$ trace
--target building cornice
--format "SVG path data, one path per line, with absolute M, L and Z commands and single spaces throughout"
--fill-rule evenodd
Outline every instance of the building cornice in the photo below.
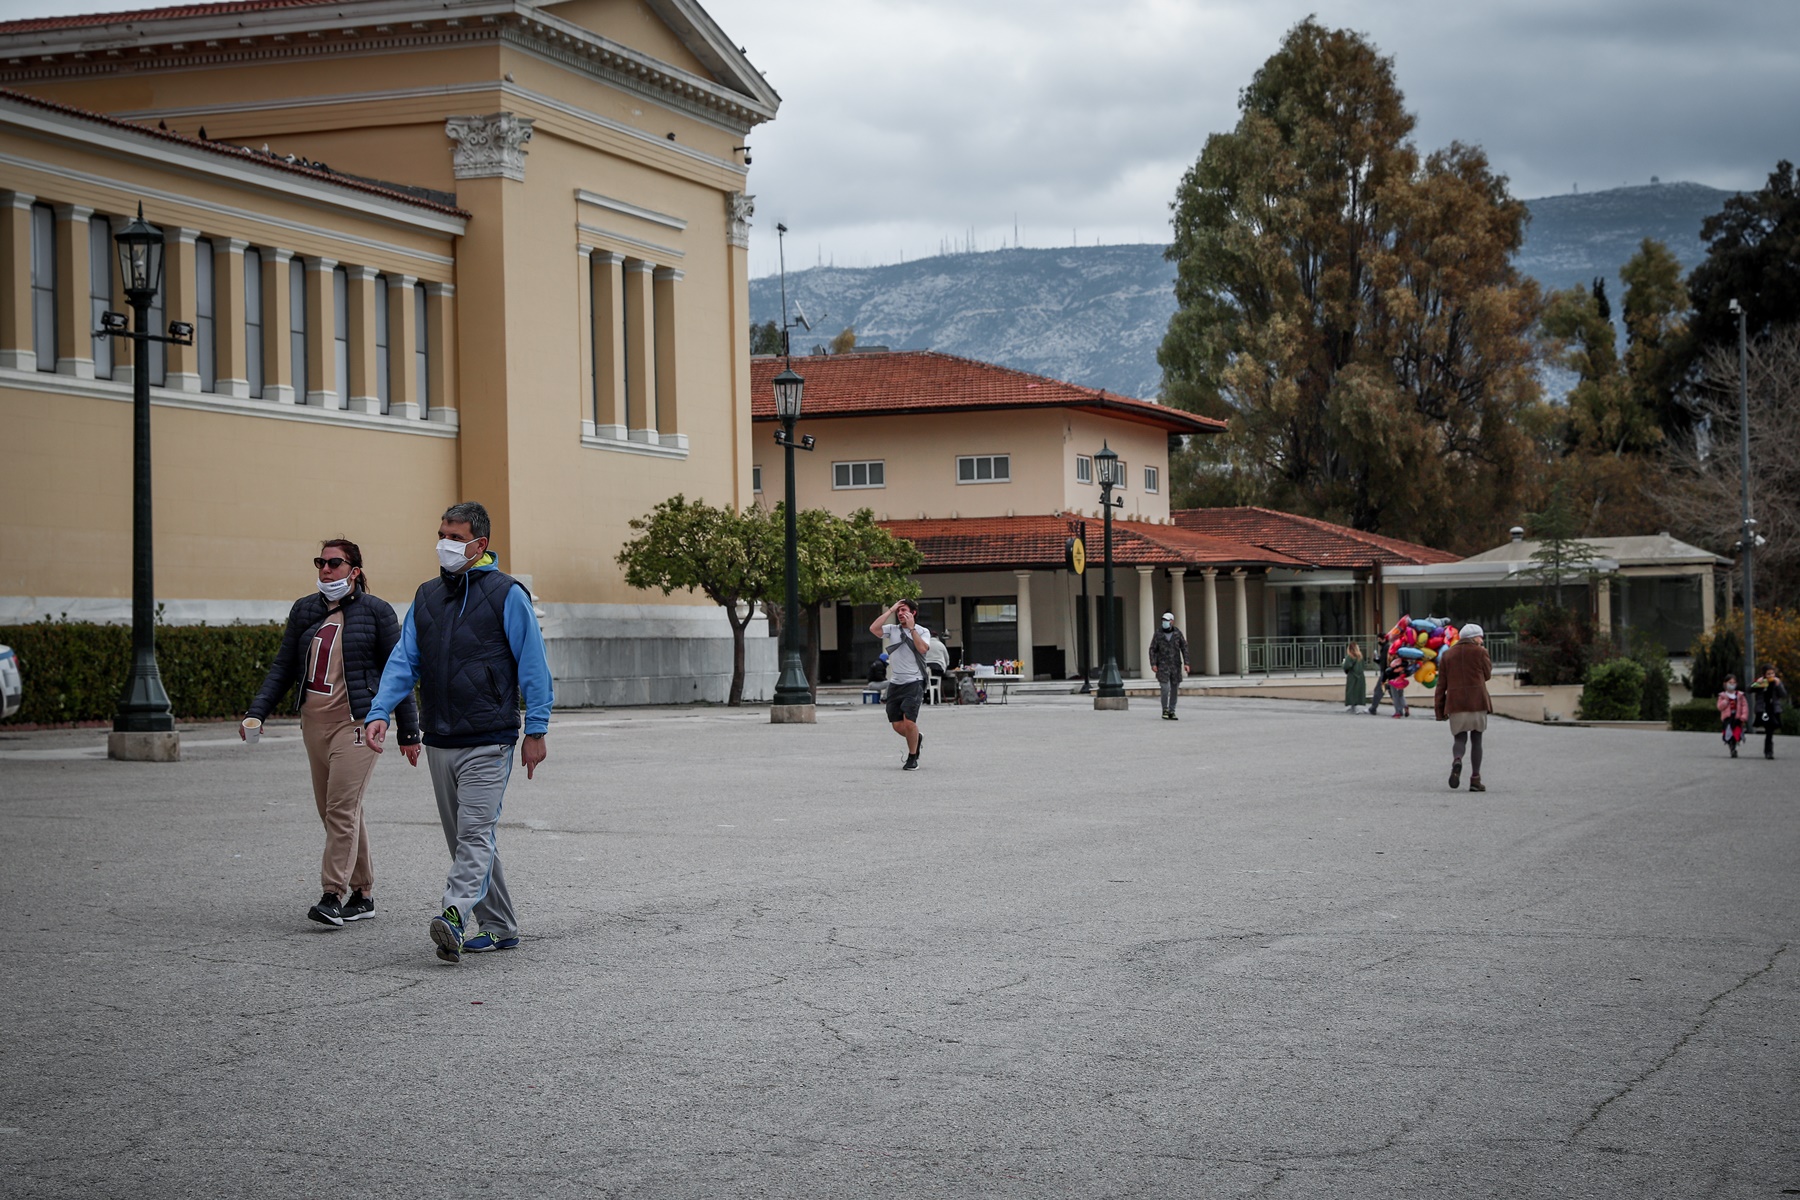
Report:
M 718 83 L 611 40 L 537 8 L 530 0 L 449 0 L 427 11 L 415 0 L 366 0 L 349 9 L 326 5 L 76 26 L 0 35 L 0 81 L 23 82 L 129 72 L 177 70 L 266 60 L 432 48 L 464 42 L 497 40 L 737 132 L 773 118 L 780 99 L 746 61 L 727 62 L 713 44 L 723 37 L 707 37 L 702 59 L 715 58 L 714 69 L 739 83 L 742 89 Z M 658 0 L 683 12 L 692 7 L 681 0 Z M 700 22 L 676 21 L 699 34 Z

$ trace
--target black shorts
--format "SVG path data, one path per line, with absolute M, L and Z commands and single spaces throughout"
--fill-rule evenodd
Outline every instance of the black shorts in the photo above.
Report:
M 924 682 L 916 680 L 904 683 L 893 683 L 889 685 L 886 701 L 886 714 L 891 724 L 905 720 L 916 720 L 921 706 L 924 689 Z

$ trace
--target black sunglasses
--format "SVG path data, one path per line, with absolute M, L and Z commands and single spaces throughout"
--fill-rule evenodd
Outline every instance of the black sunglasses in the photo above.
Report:
M 347 564 L 349 560 L 336 556 L 328 558 L 316 557 L 312 560 L 316 568 L 321 569 L 328 567 L 336 569 Z

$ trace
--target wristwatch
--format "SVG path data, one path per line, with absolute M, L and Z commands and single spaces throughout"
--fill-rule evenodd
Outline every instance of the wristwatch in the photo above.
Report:
M 540 732 L 538 733 L 526 733 L 524 736 L 529 739 L 542 739 L 546 736 L 545 733 Z

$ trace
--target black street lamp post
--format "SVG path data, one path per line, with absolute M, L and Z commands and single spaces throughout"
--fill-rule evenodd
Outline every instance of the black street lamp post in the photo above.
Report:
M 124 292 L 134 314 L 129 328 L 123 314 L 107 311 L 96 334 L 126 339 L 133 343 L 134 432 L 133 493 L 133 662 L 115 714 L 108 752 L 112 758 L 170 760 L 180 756 L 170 703 L 155 656 L 155 616 L 148 346 L 152 342 L 193 345 L 192 325 L 172 321 L 167 337 L 148 331 L 149 313 L 162 284 L 164 234 L 144 221 L 141 204 L 137 216 L 116 238 Z
M 811 436 L 795 437 L 795 425 L 800 415 L 804 381 L 789 365 L 773 379 L 777 414 L 782 427 L 776 434 L 777 443 L 784 447 L 786 471 L 785 504 L 785 600 L 781 640 L 781 667 L 773 700 L 772 723 L 810 723 L 814 720 L 815 702 L 803 666 L 799 635 L 797 511 L 794 448 L 813 449 L 814 440 Z
M 1117 659 L 1118 633 L 1115 620 L 1112 509 L 1123 500 L 1115 501 L 1111 490 L 1123 481 L 1117 454 L 1103 441 L 1103 449 L 1094 457 L 1100 483 L 1104 522 L 1104 610 L 1102 618 L 1102 669 L 1094 703 L 1096 709 L 1121 710 L 1129 705 Z

